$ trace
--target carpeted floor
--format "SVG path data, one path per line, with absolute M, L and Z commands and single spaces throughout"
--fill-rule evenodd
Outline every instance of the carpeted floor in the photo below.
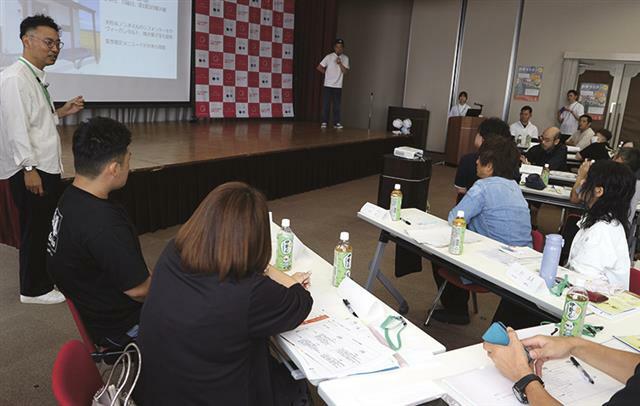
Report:
M 0 244 L 0 405 L 55 405 L 50 383 L 51 369 L 58 349 L 68 340 L 80 338 L 65 304 L 49 306 L 20 304 L 18 298 L 18 255 L 15 249 Z M 277 222 L 283 217 L 291 218 L 292 228 L 307 245 L 328 261 L 332 261 L 332 252 L 340 231 L 349 231 L 354 249 L 353 278 L 363 285 L 366 279 L 368 264 L 372 257 L 378 237 L 378 230 L 356 218 L 356 213 L 365 201 L 376 202 L 378 177 L 374 176 L 327 188 L 272 201 L 270 207 Z M 381 268 L 394 282 L 409 302 L 410 310 L 407 317 L 418 326 L 422 326 L 428 308 L 436 293 L 429 263 L 424 262 L 424 272 L 397 279 L 392 276 L 394 249 L 388 249 Z M 473 316 L 469 326 L 450 326 L 433 321 L 426 331 L 450 350 L 476 343 L 488 325 L 499 299 L 493 294 L 479 295 L 479 314 Z M 455 168 L 435 166 L 430 187 L 429 198 L 432 213 L 445 218 L 454 201 L 455 192 L 452 186 Z M 139 237 L 148 266 L 153 267 L 166 242 L 175 235 L 177 226 Z M 540 216 L 542 232 L 551 232 L 559 220 L 559 211 L 545 206 Z M 391 306 L 396 307 L 392 297 L 377 283 L 373 293 Z

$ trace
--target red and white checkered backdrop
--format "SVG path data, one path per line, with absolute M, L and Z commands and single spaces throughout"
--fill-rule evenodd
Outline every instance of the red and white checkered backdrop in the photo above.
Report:
M 293 54 L 294 32 L 294 0 L 195 0 L 195 108 L 197 117 L 293 117 Z

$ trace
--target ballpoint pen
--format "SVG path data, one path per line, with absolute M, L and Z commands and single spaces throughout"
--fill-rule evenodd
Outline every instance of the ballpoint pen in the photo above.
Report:
M 588 373 L 576 359 L 572 356 L 571 355 L 570 359 L 573 364 L 584 376 L 591 384 L 594 384 L 595 383 L 591 376 Z
M 344 299 L 342 300 L 344 304 L 354 317 L 358 318 L 358 316 L 355 312 L 351 306 L 350 302 L 346 299 Z

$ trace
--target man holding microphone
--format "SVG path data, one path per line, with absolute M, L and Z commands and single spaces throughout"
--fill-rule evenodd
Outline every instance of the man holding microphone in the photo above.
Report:
M 20 36 L 23 46 L 23 53 L 20 59 L 0 73 L 0 179 L 9 179 L 12 196 L 20 215 L 20 299 L 22 303 L 51 304 L 63 302 L 65 297 L 56 290 L 46 268 L 46 244 L 61 185 L 61 141 L 56 127 L 60 118 L 76 113 L 84 108 L 84 99 L 79 95 L 56 110 L 49 92 L 44 68 L 54 64 L 63 46 L 59 35 L 60 27 L 48 16 L 36 15 L 25 18 L 20 24 Z
M 343 53 L 344 49 L 344 41 L 341 39 L 337 39 L 334 43 L 334 52 L 325 56 L 316 69 L 325 75 L 324 81 L 323 98 L 323 111 L 321 128 L 326 128 L 329 121 L 329 113 L 330 105 L 333 104 L 333 120 L 335 129 L 342 129 L 343 127 L 340 122 L 341 93 L 344 74 L 350 69 L 349 58 Z

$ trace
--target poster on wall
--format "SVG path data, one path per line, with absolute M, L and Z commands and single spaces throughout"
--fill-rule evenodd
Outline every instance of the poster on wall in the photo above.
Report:
M 294 0 L 195 0 L 195 115 L 200 118 L 205 117 L 219 118 L 228 117 L 248 118 L 293 117 L 293 90 Z
M 580 95 L 579 101 L 582 103 L 585 109 L 585 113 L 591 116 L 594 121 L 600 121 L 604 119 L 605 112 L 609 88 L 608 84 L 596 83 L 581 83 L 579 91 Z
M 533 102 L 537 102 L 539 100 L 543 74 L 543 66 L 518 66 L 516 81 L 514 92 L 514 99 Z

